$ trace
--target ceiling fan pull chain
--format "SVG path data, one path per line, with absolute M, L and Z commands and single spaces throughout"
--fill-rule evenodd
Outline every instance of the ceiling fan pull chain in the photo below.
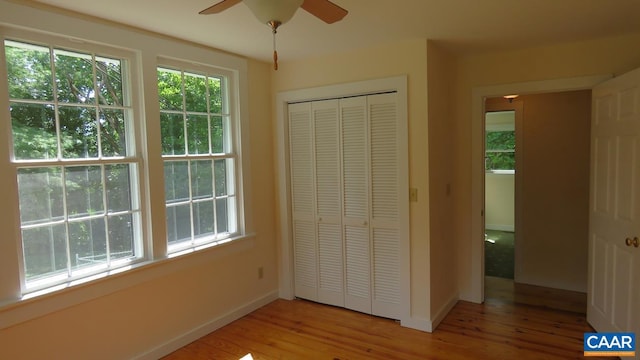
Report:
M 274 51 L 273 54 L 274 66 L 274 70 L 278 70 L 278 62 L 277 64 L 278 59 L 276 47 L 276 39 L 277 29 L 281 24 L 281 22 L 276 20 L 272 20 L 267 23 L 270 27 L 271 27 L 273 35 L 273 47 Z
M 273 52 L 274 70 L 278 70 L 278 56 L 276 48 L 276 30 L 274 27 L 273 32 L 273 47 L 274 51 Z

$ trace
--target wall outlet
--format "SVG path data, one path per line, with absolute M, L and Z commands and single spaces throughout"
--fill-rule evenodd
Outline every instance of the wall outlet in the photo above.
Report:
M 259 267 L 258 270 L 258 279 L 262 279 L 264 276 L 264 271 L 263 267 Z

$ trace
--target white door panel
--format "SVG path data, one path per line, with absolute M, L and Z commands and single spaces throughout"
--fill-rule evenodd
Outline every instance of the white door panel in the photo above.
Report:
M 313 163 L 312 130 L 310 112 L 310 104 L 293 104 L 288 107 L 289 115 L 289 127 L 291 158 L 292 221 L 293 225 L 292 230 L 294 250 L 295 275 L 294 279 L 296 296 L 316 301 L 318 300 L 318 276 L 316 227 L 315 214 L 315 187 Z
M 406 224 L 408 203 L 406 197 L 406 172 L 401 155 L 406 152 L 406 132 L 399 119 L 396 93 L 383 94 L 292 104 L 288 106 L 289 120 L 294 246 L 295 296 L 386 317 L 400 319 L 402 315 L 401 292 L 401 241 L 407 233 L 399 224 Z
M 311 105 L 313 129 L 313 135 L 312 146 L 314 151 L 316 202 L 318 255 L 318 301 L 324 303 L 336 306 L 344 306 L 343 279 L 343 243 L 341 227 L 341 207 L 342 201 L 340 187 L 341 182 L 339 125 L 338 100 L 315 101 Z
M 640 69 L 639 69 L 596 86 L 593 91 L 592 148 L 591 183 L 590 227 L 589 283 L 587 320 L 598 332 L 640 332 L 640 247 L 634 246 L 633 239 L 640 236 L 640 193 L 638 187 L 640 164 L 639 154 L 640 150 Z

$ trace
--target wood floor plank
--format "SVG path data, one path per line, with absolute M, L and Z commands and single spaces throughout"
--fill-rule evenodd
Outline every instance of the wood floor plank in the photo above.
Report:
M 366 329 L 359 326 L 354 328 L 348 324 L 357 324 L 361 322 L 344 321 L 352 312 L 343 310 L 345 316 L 341 318 L 326 317 L 314 319 L 313 315 L 289 316 L 274 315 L 267 316 L 256 313 L 249 315 L 253 319 L 261 320 L 264 326 L 276 326 L 285 329 L 300 342 L 304 342 L 310 348 L 330 350 L 334 352 L 345 350 L 352 354 L 357 354 L 371 358 L 388 359 L 392 354 L 393 349 L 389 350 L 389 346 L 379 346 L 386 340 L 383 332 L 372 334 L 371 329 L 375 330 L 375 326 Z M 366 324 L 372 324 L 368 320 Z M 311 322 L 315 322 L 312 326 Z
M 224 360 L 239 360 L 238 356 L 228 352 L 218 347 L 210 345 L 202 341 L 196 341 L 175 352 L 167 357 L 165 359 L 180 360 L 186 359 L 193 360 L 211 360 L 215 359 Z
M 549 304 L 560 303 L 561 299 L 544 299 L 545 296 L 559 296 L 556 291 L 528 287 L 523 294 L 488 298 L 484 304 L 476 304 L 460 301 L 432 334 L 402 327 L 396 321 L 372 316 L 344 309 L 301 300 L 277 300 L 238 320 L 167 356 L 164 360 L 205 359 L 238 360 L 249 353 L 254 360 L 293 359 L 322 359 L 337 360 L 358 359 L 377 360 L 400 359 L 404 360 L 441 359 L 453 360 L 458 359 L 583 359 L 582 341 L 583 333 L 592 331 L 583 313 L 573 310 L 582 308 L 581 297 L 574 294 L 570 311 L 550 309 Z M 518 301 L 524 297 L 525 303 Z

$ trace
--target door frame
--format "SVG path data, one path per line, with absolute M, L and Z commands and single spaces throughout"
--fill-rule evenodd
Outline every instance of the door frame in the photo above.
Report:
M 612 75 L 594 75 L 580 77 L 546 80 L 477 87 L 472 89 L 471 145 L 471 195 L 470 218 L 471 266 L 468 275 L 471 281 L 469 291 L 461 291 L 460 299 L 480 304 L 484 301 L 484 189 L 484 126 L 485 98 L 497 97 L 509 94 L 529 94 L 583 90 L 590 89 L 602 82 L 613 77 Z
M 291 188 L 287 110 L 288 105 L 292 103 L 347 97 L 368 95 L 389 92 L 397 92 L 397 112 L 398 120 L 403 128 L 402 132 L 408 137 L 408 80 L 406 75 L 392 77 L 281 92 L 276 95 L 275 108 L 276 163 L 277 169 L 276 195 L 278 203 L 279 226 L 278 239 L 278 263 L 279 297 L 286 299 L 294 299 L 294 255 L 292 231 Z M 408 195 L 406 201 L 407 206 L 401 206 L 399 223 L 401 232 L 400 237 L 400 300 L 402 311 L 400 320 L 403 326 L 425 330 L 429 329 L 430 325 L 411 318 L 410 287 L 410 243 Z M 408 150 L 401 155 L 398 167 L 402 177 L 401 182 L 409 188 L 409 163 Z

